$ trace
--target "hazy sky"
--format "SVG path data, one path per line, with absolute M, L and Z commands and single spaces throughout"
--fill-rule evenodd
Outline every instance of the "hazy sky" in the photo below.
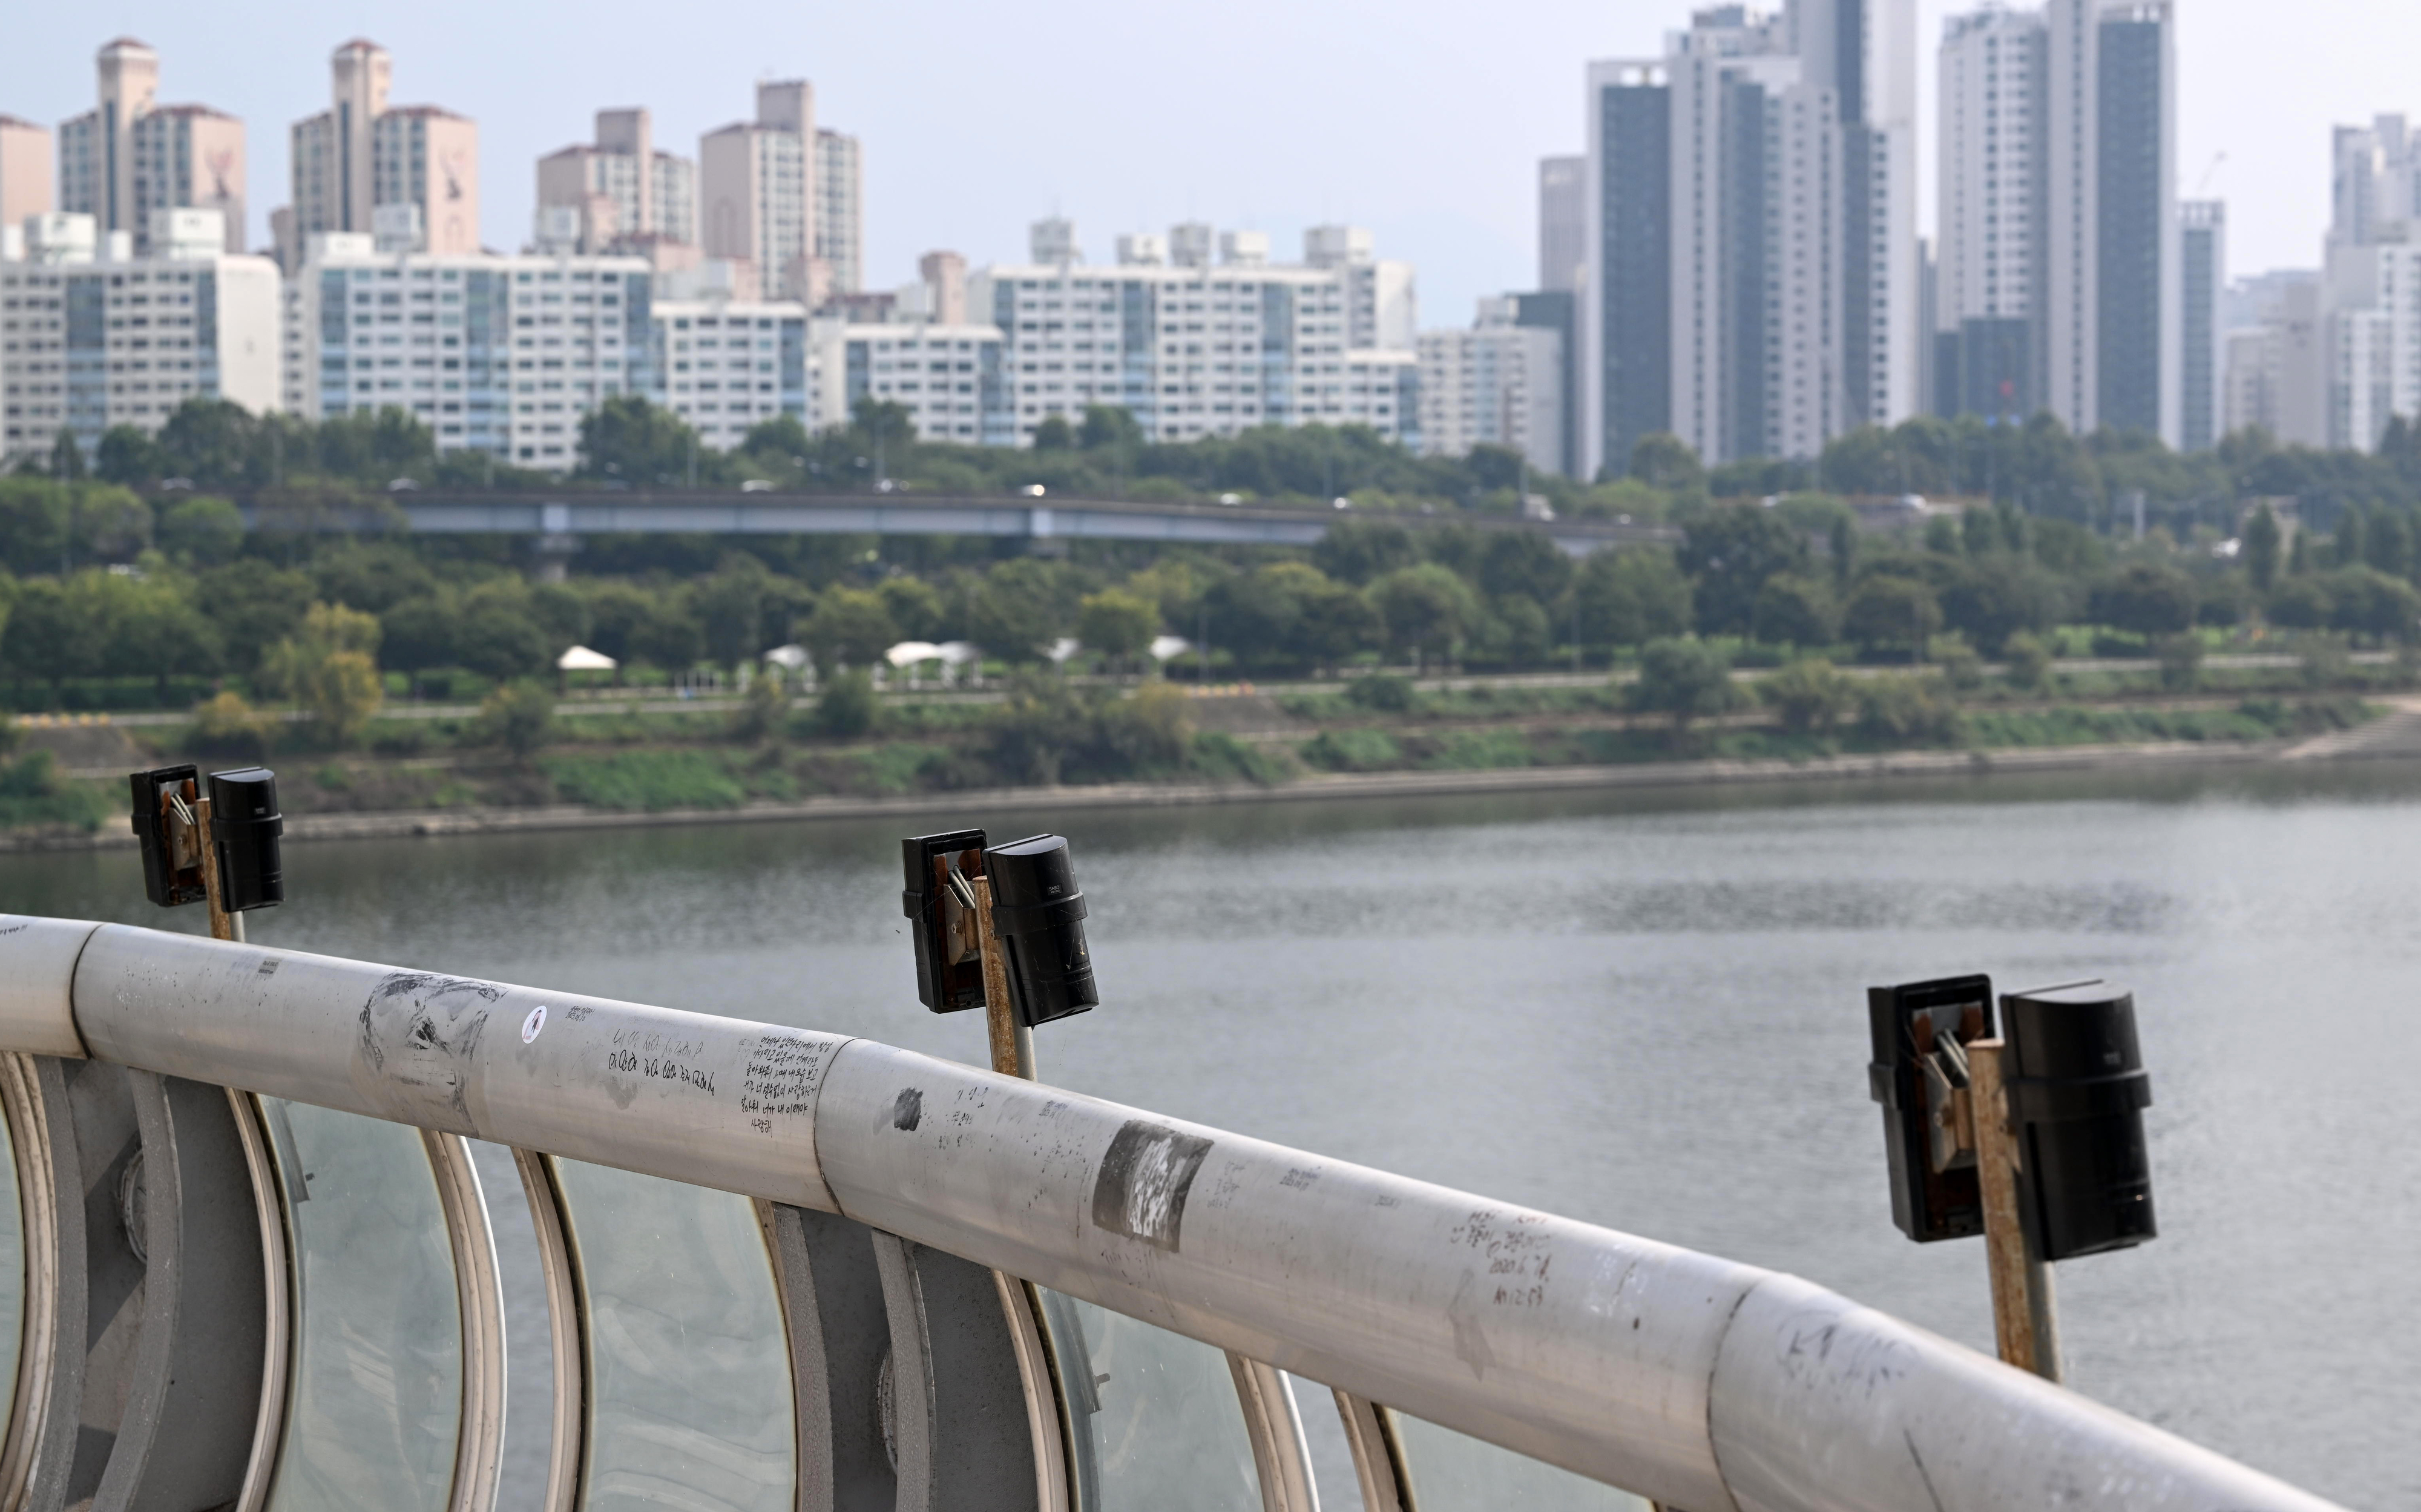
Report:
M 1663 31 L 1685 22 L 1689 0 L 1506 0 L 1450 6 L 1432 0 L 1243 0 L 1185 11 L 1101 0 L 907 6 L 714 0 L 685 4 L 545 0 L 250 0 L 240 6 L 128 0 L 50 6 L 14 0 L 0 29 L 0 111 L 52 123 L 91 106 L 93 52 L 112 35 L 133 35 L 163 52 L 163 100 L 204 101 L 247 119 L 254 239 L 286 195 L 288 124 L 326 105 L 328 53 L 357 34 L 392 49 L 397 102 L 438 102 L 480 121 L 484 235 L 491 245 L 517 249 L 528 236 L 537 156 L 588 135 L 595 108 L 644 102 L 654 110 L 658 144 L 694 155 L 698 133 L 749 114 L 754 79 L 804 74 L 816 83 L 820 120 L 865 141 L 870 284 L 906 282 L 921 251 L 949 246 L 979 261 L 1022 257 L 1027 222 L 1054 210 L 1074 216 L 1088 255 L 1106 260 L 1115 233 L 1194 218 L 1268 230 L 1289 256 L 1304 226 L 1340 219 L 1374 227 L 1382 252 L 1417 263 L 1425 325 L 1461 323 L 1475 297 L 1535 282 L 1535 160 L 1579 147 L 1585 61 L 1658 52 Z M 2329 126 L 2421 106 L 2421 6 L 2410 0 L 2180 0 L 2181 188 L 2229 201 L 2232 271 L 2316 263 L 2327 209 Z M 1969 6 L 1919 0 L 1929 140 L 1932 59 L 1942 16 Z

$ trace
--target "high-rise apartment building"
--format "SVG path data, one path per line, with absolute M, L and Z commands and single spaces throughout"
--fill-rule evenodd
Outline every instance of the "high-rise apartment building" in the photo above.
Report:
M 1842 184 L 1841 228 L 1842 346 L 1848 425 L 1894 425 L 1922 409 L 1918 352 L 1927 335 L 1920 319 L 1916 160 L 1916 29 L 1913 0 L 1793 0 L 1788 13 L 1790 46 L 1804 61 L 1805 82 L 1830 91 L 1839 116 Z
M 2282 444 L 2319 447 L 2330 444 L 2328 321 L 2322 302 L 2321 274 L 2310 270 L 2288 270 L 2236 281 L 2226 291 L 2223 322 L 2226 329 L 2223 434 L 2258 427 Z
M 1778 14 L 1734 3 L 1700 8 L 1658 58 L 1601 61 L 1588 69 L 1579 302 L 1580 466 L 1620 473 L 1640 436 L 1670 429 L 1713 462 L 1757 456 L 1813 458 L 1832 437 L 1861 424 L 1893 424 L 1918 407 L 1921 272 L 1915 231 L 1913 20 L 1912 0 L 1794 0 Z
M 1416 444 L 1418 361 L 1406 330 L 1401 347 L 1378 349 L 1354 346 L 1355 334 L 1388 336 L 1411 318 L 1410 273 L 1386 273 L 1359 227 L 1319 227 L 1307 235 L 1305 264 L 1271 265 L 1260 239 L 1231 238 L 1223 243 L 1242 255 L 1215 264 L 1173 265 L 1158 237 L 1159 258 L 1096 267 L 1084 262 L 1071 222 L 1055 218 L 1034 225 L 1032 264 L 987 268 L 969 282 L 970 314 L 999 328 L 1016 443 L 1028 443 L 1040 421 L 1055 416 L 1076 423 L 1096 403 L 1127 409 L 1152 441 L 1192 441 L 1264 425 L 1367 425 L 1392 440 Z M 1145 238 L 1127 244 L 1140 257 Z
M 702 444 L 726 450 L 740 445 L 756 424 L 788 414 L 811 428 L 807 309 L 797 302 L 711 300 L 656 301 L 649 308 L 652 399 L 695 428 Z
M 1586 101 L 1585 281 L 1579 304 L 1581 417 L 1579 460 L 1583 476 L 1624 472 L 1637 440 L 1673 426 L 1674 232 L 1676 162 L 1669 74 L 1663 60 L 1631 60 L 1590 64 Z M 1695 148 L 1681 168 L 1695 164 Z
M 593 145 L 571 145 L 539 160 L 538 202 L 541 218 L 549 209 L 567 209 L 575 214 L 577 249 L 587 252 L 632 250 L 655 242 L 693 244 L 696 242 L 696 167 L 694 161 L 653 148 L 649 113 L 644 107 L 598 111 Z
M 865 287 L 862 148 L 858 137 L 820 127 L 816 133 L 816 159 L 814 181 L 814 255 L 823 265 L 831 292 L 854 294 Z
M 812 300 L 824 277 L 815 269 L 815 129 L 812 87 L 805 80 L 758 83 L 756 118 L 710 132 L 701 139 L 699 156 L 701 242 L 706 257 L 751 264 L 756 269 L 760 288 L 789 298 Z
M 70 430 L 89 457 L 107 429 L 123 424 L 154 434 L 182 402 L 195 397 L 230 399 L 258 413 L 275 410 L 280 398 L 277 270 L 267 258 L 225 254 L 226 233 L 216 210 L 158 209 L 143 241 L 155 254 L 117 261 L 95 256 L 112 242 L 89 214 L 60 212 L 37 216 L 27 258 L 0 264 L 0 461 L 49 449 L 61 429 Z
M 651 374 L 650 272 L 645 260 L 623 257 L 554 257 L 381 252 L 365 233 L 320 233 L 306 246 L 304 262 L 286 282 L 285 362 L 287 409 L 309 420 L 401 407 L 430 428 L 440 451 L 478 450 L 527 467 L 562 471 L 577 463 L 579 420 L 607 396 L 655 392 Z
M 1587 251 L 1586 218 L 1587 158 L 1560 155 L 1540 160 L 1539 181 L 1539 290 L 1576 292 L 1585 278 Z
M 1429 331 L 1419 334 L 1419 433 L 1424 450 L 1432 455 L 1463 457 L 1476 445 L 1490 444 L 1516 451 L 1539 474 L 1563 472 L 1562 334 L 1554 329 L 1522 324 L 1517 297 L 1479 300 L 1476 320 L 1468 329 Z
M 2183 237 L 2175 179 L 2177 95 L 2174 15 L 2167 0 L 2054 0 L 2043 12 L 1991 8 L 1947 20 L 1940 53 L 1940 134 L 1934 356 L 1936 409 L 2008 419 L 2046 409 L 2077 433 L 2105 427 L 2154 434 L 2174 446 L 2185 442 Z
M 2180 398 L 2179 444 L 2186 451 L 2209 451 L 2223 434 L 2225 334 L 2220 319 L 2226 288 L 2226 208 L 2223 202 L 2197 200 L 2179 203 L 2179 257 L 2180 300 L 2179 381 Z
M 244 132 L 241 120 L 203 105 L 159 105 L 159 55 L 141 41 L 120 38 L 103 46 L 97 56 L 98 101 L 95 109 L 61 124 L 58 138 L 58 208 L 67 212 L 92 215 L 105 244 L 111 233 L 127 235 L 136 255 L 148 254 L 153 210 L 206 208 L 221 213 L 227 252 L 241 252 L 244 244 L 245 188 Z
M 1671 218 L 1671 429 L 1711 463 L 1756 457 L 1811 457 L 1849 424 L 1845 308 L 1842 132 L 1835 91 L 1810 79 L 1806 60 L 1788 51 L 1788 19 L 1726 5 L 1696 12 L 1691 29 L 1673 38 L 1666 62 L 1675 153 Z
M 919 440 L 1007 446 L 1019 439 L 1015 384 L 1011 383 L 1002 331 L 989 324 L 951 322 L 861 323 L 819 319 L 810 329 L 813 354 L 808 381 L 815 398 L 810 429 L 825 429 L 848 423 L 858 400 L 868 398 L 904 408 Z
M 2413 220 L 2421 210 L 2421 143 L 2401 115 L 2381 115 L 2367 127 L 2338 127 L 2333 132 L 2332 219 L 2327 240 L 2332 243 L 2357 245 L 2372 242 L 2379 225 Z
M 289 268 L 300 268 L 312 237 L 331 233 L 374 234 L 394 250 L 459 257 L 479 251 L 477 132 L 475 121 L 435 106 L 390 106 L 391 58 L 383 47 L 356 39 L 338 47 L 331 57 L 331 109 L 295 123 L 290 132 L 292 200 L 277 223 L 280 259 Z
M 2006 423 L 2022 421 L 2043 407 L 2047 299 L 2046 26 L 2042 13 L 1993 8 L 1946 20 L 1939 58 L 1933 362 L 1935 411 L 1947 416 L 1970 413 Z
M 10 116 L 0 115 L 0 229 L 21 233 L 25 218 L 55 210 L 51 132 L 40 125 Z

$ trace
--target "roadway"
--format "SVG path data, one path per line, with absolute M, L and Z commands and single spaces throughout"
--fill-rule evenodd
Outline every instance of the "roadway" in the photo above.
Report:
M 1540 535 L 1576 557 L 1610 546 L 1680 538 L 1672 527 L 1594 521 L 1541 521 L 1459 511 L 1367 512 L 1049 497 L 882 493 L 742 492 L 738 491 L 496 492 L 414 490 L 357 508 L 282 506 L 251 501 L 241 506 L 248 528 L 322 532 L 516 535 L 569 548 L 583 536 L 621 534 L 969 536 L 1019 538 L 1039 545 L 1084 539 L 1145 540 L 1170 544 L 1306 546 L 1317 543 L 1339 519 L 1378 519 L 1419 531 L 1458 524 L 1488 532 Z

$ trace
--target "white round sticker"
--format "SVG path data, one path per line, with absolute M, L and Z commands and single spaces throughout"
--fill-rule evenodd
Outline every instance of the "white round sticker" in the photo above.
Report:
M 524 1044 L 531 1043 L 541 1031 L 546 1021 L 547 1009 L 543 1004 L 533 1009 L 524 1020 L 521 1031 L 521 1038 Z

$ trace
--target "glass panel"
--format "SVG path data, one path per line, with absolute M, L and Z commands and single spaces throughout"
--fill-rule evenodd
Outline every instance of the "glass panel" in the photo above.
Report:
M 1526 1512 L 1650 1512 L 1647 1500 L 1486 1442 L 1388 1409 L 1387 1413 L 1406 1467 L 1412 1499 L 1422 1512 L 1493 1512 L 1500 1507 L 1520 1506 Z
M 14 1165 L 13 1138 L 5 1118 L 0 1118 L 0 1183 L 5 1183 L 5 1196 L 0 1196 L 0 1425 L 7 1424 L 12 1407 L 24 1321 L 25 1259 L 22 1212 Z
M 369 1512 L 443 1512 L 450 1494 L 460 1421 L 462 1384 L 458 1284 L 439 1192 L 419 1131 L 408 1127 L 276 1099 L 263 1099 L 292 1234 L 296 1324 L 292 1373 L 279 1462 L 269 1503 L 272 1512 L 315 1512 L 336 1505 Z
M 789 1512 L 794 1498 L 794 1413 L 786 1333 L 770 1258 L 750 1201 L 737 1195 L 564 1159 L 554 1162 L 573 1246 L 587 1332 L 589 1417 L 584 1506 L 596 1512 Z
M 1077 1512 L 1258 1512 L 1261 1503 L 1251 1442 L 1226 1357 L 1216 1348 L 1061 1294 L 1040 1289 L 1049 1340 L 1076 1425 Z

